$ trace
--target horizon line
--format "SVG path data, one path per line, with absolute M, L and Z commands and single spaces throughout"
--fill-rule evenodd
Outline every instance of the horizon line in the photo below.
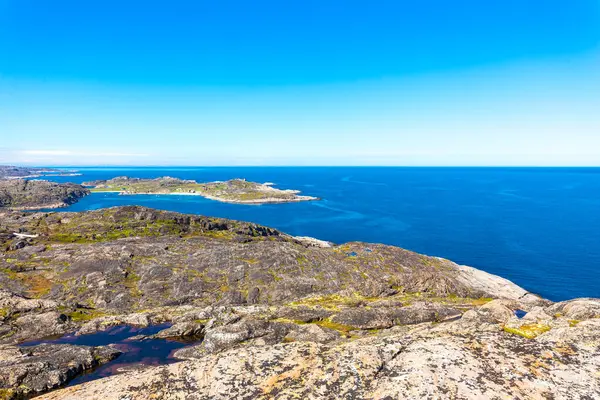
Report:
M 600 165 L 350 165 L 352 164 L 344 165 L 295 165 L 291 164 L 271 165 L 242 164 L 238 165 L 180 165 L 182 164 L 162 165 L 158 164 L 154 165 L 126 165 L 100 164 L 94 165 L 90 164 L 84 165 L 32 164 L 14 163 L 16 164 L 0 164 L 0 166 L 5 166 L 43 168 L 45 167 L 52 168 L 600 168 Z

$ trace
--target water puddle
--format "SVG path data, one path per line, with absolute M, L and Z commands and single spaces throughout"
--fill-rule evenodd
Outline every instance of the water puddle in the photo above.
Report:
M 70 381 L 67 386 L 70 386 L 113 375 L 145 366 L 163 365 L 179 361 L 173 357 L 173 353 L 178 349 L 198 343 L 198 337 L 187 340 L 153 339 L 138 339 L 134 337 L 141 335 L 152 335 L 171 326 L 171 324 L 161 324 L 142 328 L 123 325 L 112 327 L 104 331 L 85 335 L 77 336 L 70 334 L 57 338 L 44 339 L 24 343 L 20 346 L 32 346 L 44 343 L 95 346 L 105 346 L 110 345 L 123 353 L 116 359 L 77 377 Z
M 515 316 L 520 319 L 524 317 L 527 313 L 528 312 L 518 309 L 514 311 Z

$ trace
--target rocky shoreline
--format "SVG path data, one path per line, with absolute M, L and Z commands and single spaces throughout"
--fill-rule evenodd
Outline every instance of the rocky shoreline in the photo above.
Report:
M 42 399 L 104 399 L 355 398 L 375 399 L 394 398 L 594 398 L 600 396 L 600 299 L 578 299 L 556 303 L 536 296 L 506 279 L 440 258 L 425 256 L 392 246 L 354 242 L 337 245 L 310 238 L 296 238 L 256 224 L 134 207 L 120 207 L 79 213 L 26 213 L 0 210 L 0 394 L 0 399 L 41 394 Z M 121 326 L 145 327 L 169 323 L 157 333 L 132 337 L 131 341 L 188 339 L 189 344 L 173 353 L 178 362 L 169 365 L 126 368 L 122 373 L 43 394 L 65 384 L 78 375 L 98 365 L 118 362 L 118 350 L 110 346 L 79 347 L 71 344 L 37 344 L 24 348 L 19 343 L 68 334 L 91 335 Z
M 311 196 L 305 196 L 297 195 L 292 198 L 287 198 L 267 197 L 259 199 L 250 199 L 246 200 L 236 199 L 228 199 L 197 193 L 167 193 L 157 192 L 135 193 L 120 191 L 102 190 L 96 192 L 101 193 L 118 193 L 125 196 L 146 195 L 160 195 L 183 196 L 197 196 L 212 200 L 226 203 L 237 204 L 255 205 L 268 204 L 290 203 L 308 201 L 313 201 L 320 200 L 319 198 Z
M 33 211 L 43 209 L 58 209 L 67 207 L 72 204 L 69 204 L 65 202 L 59 202 L 55 203 L 44 203 L 34 206 L 25 206 L 9 207 L 10 210 L 19 211 Z

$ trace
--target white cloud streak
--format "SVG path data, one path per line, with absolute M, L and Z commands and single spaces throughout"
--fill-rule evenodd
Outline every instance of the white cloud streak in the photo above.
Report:
M 82 151 L 60 150 L 23 150 L 18 153 L 23 155 L 36 156 L 73 156 L 96 157 L 146 157 L 150 156 L 149 154 L 139 153 L 130 153 L 108 152 L 92 152 Z

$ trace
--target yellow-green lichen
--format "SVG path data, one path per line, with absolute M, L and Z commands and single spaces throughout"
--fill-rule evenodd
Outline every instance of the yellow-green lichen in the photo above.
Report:
M 217 231 L 207 231 L 202 233 L 202 235 L 215 239 L 226 240 L 230 240 L 234 238 L 236 236 L 235 233 L 227 230 L 219 230 Z
M 285 323 L 299 325 L 314 324 L 326 328 L 338 331 L 344 335 L 347 336 L 350 331 L 358 329 L 355 327 L 335 322 L 331 320 L 331 318 L 322 319 L 310 322 L 307 322 L 300 320 L 284 318 L 279 318 L 272 320 L 272 322 Z
M 273 320 L 272 321 L 272 322 L 285 323 L 300 325 L 308 324 L 307 323 L 307 322 L 300 320 L 291 319 L 285 318 L 278 318 Z
M 107 315 L 103 312 L 98 310 L 80 309 L 76 310 L 71 312 L 65 313 L 65 315 L 75 322 L 83 322 L 91 320 L 100 317 Z
M 123 283 L 130 291 L 131 297 L 139 297 L 143 295 L 142 291 L 138 288 L 138 283 L 142 278 L 137 274 L 130 268 L 128 268 L 126 277 Z
M 350 307 L 357 306 L 368 300 L 374 300 L 364 297 L 357 293 L 351 296 L 344 296 L 337 294 L 310 297 L 289 303 L 288 306 L 293 307 L 299 307 L 303 306 L 310 307 L 318 307 L 332 311 L 339 311 L 341 307 Z
M 528 339 L 532 339 L 543 333 L 548 331 L 551 329 L 549 326 L 540 324 L 526 324 L 528 325 L 523 325 L 519 327 L 512 327 L 504 326 L 503 330 L 508 333 L 514 334 Z
M 350 331 L 358 329 L 355 327 L 339 323 L 333 322 L 329 317 L 328 319 L 320 320 L 321 321 L 316 321 L 315 324 L 325 328 L 327 328 L 338 331 L 339 332 L 346 335 L 346 333 L 347 335 Z
M 489 298 L 464 298 L 453 294 L 446 296 L 438 296 L 418 292 L 410 293 L 400 293 L 394 296 L 378 297 L 370 297 L 364 296 L 357 292 L 348 295 L 332 294 L 328 295 L 314 296 L 298 300 L 287 304 L 287 306 L 294 307 L 304 306 L 313 308 L 317 307 L 333 311 L 338 311 L 342 308 L 349 307 L 363 306 L 368 307 L 370 303 L 381 301 L 395 301 L 400 302 L 406 306 L 416 301 L 420 301 L 451 305 L 455 307 L 467 309 L 485 304 L 493 299 Z
M 8 278 L 9 279 L 13 280 L 18 279 L 18 276 L 16 272 L 10 269 L 6 268 L 0 268 L 0 273 L 4 273 Z
M 249 264 L 256 264 L 260 261 L 258 259 L 254 258 L 244 259 L 246 258 L 239 258 L 239 260 L 245 262 Z

